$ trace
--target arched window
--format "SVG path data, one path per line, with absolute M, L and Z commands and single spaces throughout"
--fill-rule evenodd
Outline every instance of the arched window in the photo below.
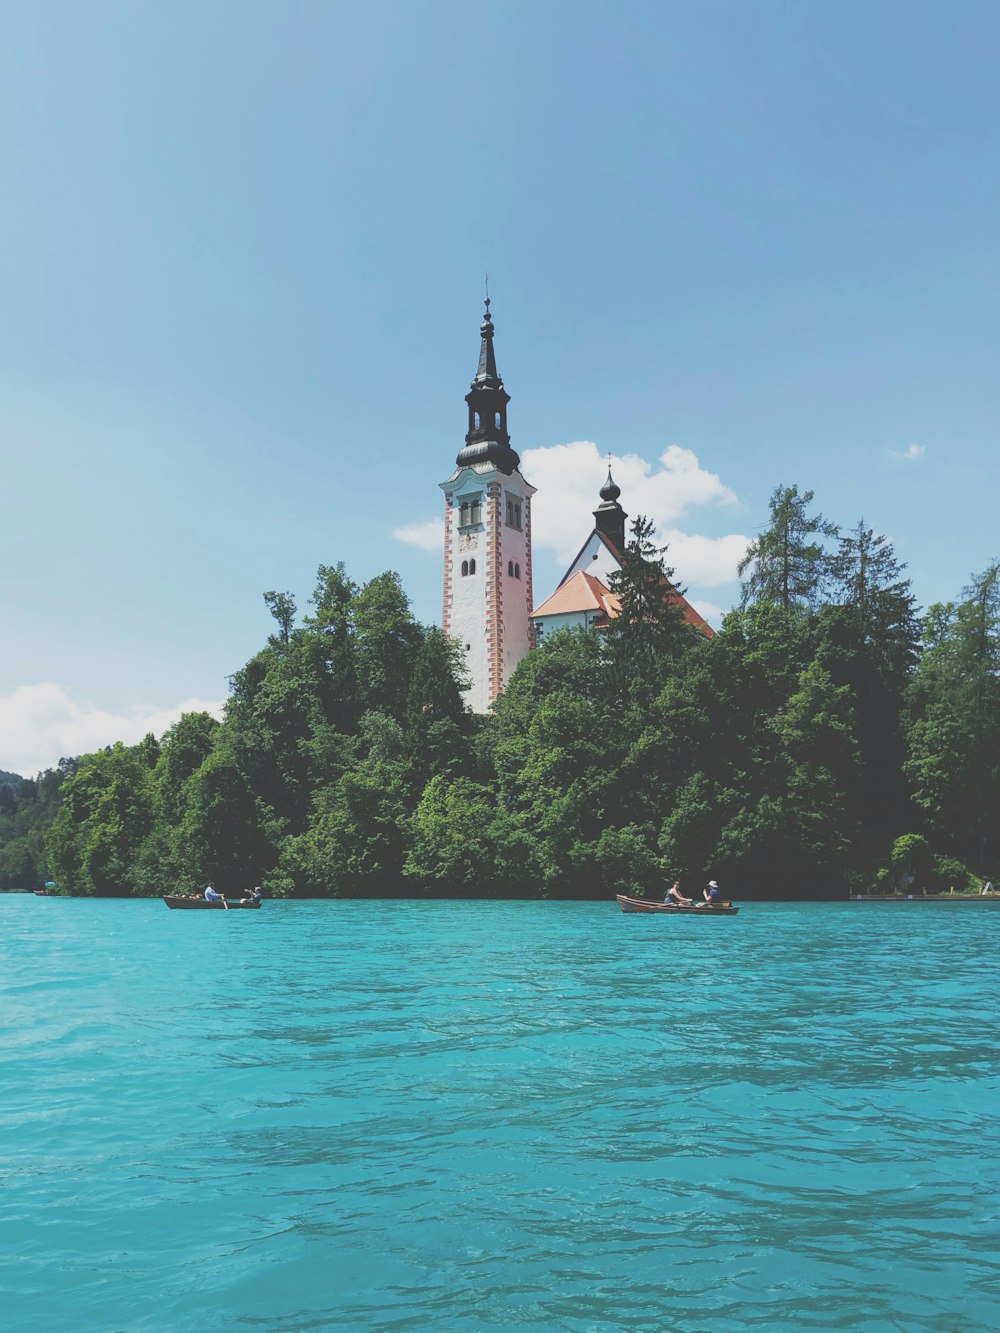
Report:
M 461 567 L 461 572 L 462 576 L 467 576 L 469 572 L 469 563 L 467 560 L 463 560 Z
M 515 562 L 514 567 L 514 577 L 519 580 L 521 576 L 519 563 Z
M 497 428 L 501 428 L 501 413 L 497 410 L 495 417 L 495 425 Z
M 514 562 L 509 560 L 508 565 L 508 576 L 513 577 L 514 575 Z
M 477 410 L 474 414 L 474 429 L 478 431 L 481 427 L 481 419 L 480 414 Z
M 476 563 L 475 559 L 471 559 L 468 563 L 468 573 L 473 576 L 476 572 Z

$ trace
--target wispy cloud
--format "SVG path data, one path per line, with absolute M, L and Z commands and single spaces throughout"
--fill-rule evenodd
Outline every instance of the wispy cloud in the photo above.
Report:
M 911 443 L 904 449 L 889 449 L 886 451 L 889 458 L 894 461 L 905 462 L 910 462 L 918 460 L 924 457 L 926 450 L 924 446 L 918 443 Z
M 119 741 L 133 745 L 150 731 L 159 738 L 183 713 L 205 711 L 221 719 L 224 700 L 189 699 L 173 706 L 139 705 L 117 714 L 74 701 L 62 686 L 51 682 L 18 687 L 12 694 L 0 697 L 0 768 L 29 776 L 56 765 L 59 759 L 91 752 Z
M 393 529 L 393 536 L 398 540 L 422 550 L 431 552 L 443 550 L 444 532 L 443 522 L 439 517 L 424 522 L 406 525 Z

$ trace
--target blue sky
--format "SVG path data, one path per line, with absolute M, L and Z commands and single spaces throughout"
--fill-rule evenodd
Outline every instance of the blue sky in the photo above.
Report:
M 723 610 L 738 596 L 732 574 L 740 543 L 762 526 L 776 484 L 815 490 L 817 508 L 847 527 L 862 517 L 893 540 L 923 605 L 953 596 L 1000 552 L 996 521 L 1000 95 L 995 74 L 1000 8 L 980 3 L 535 3 L 453 4 L 63 3 L 6 6 L 0 62 L 0 473 L 4 503 L 0 537 L 0 767 L 25 771 L 169 719 L 183 702 L 224 699 L 227 677 L 260 646 L 270 627 L 261 592 L 291 589 L 304 607 L 318 563 L 344 560 L 357 580 L 397 567 L 422 620 L 440 617 L 441 556 L 393 534 L 426 535 L 465 428 L 464 396 L 476 365 L 483 271 L 489 268 L 499 366 L 511 395 L 510 428 L 529 480 L 538 485 L 536 599 L 543 600 L 561 572 L 566 545 L 582 541 L 610 451 L 629 512 L 653 511 L 694 603 Z

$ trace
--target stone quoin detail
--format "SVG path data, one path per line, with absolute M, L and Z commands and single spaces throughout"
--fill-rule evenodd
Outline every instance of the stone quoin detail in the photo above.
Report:
M 466 398 L 468 429 L 452 475 L 440 485 L 445 494 L 443 632 L 460 643 L 472 681 L 465 700 L 475 712 L 486 712 L 505 687 L 518 663 L 533 646 L 534 635 L 532 623 L 531 498 L 535 491 L 519 472 L 519 456 L 512 447 L 507 427 L 507 408 L 510 400 L 496 366 L 493 324 L 488 297 L 480 329 L 481 343 L 477 370 Z M 507 572 L 516 566 L 519 578 Z

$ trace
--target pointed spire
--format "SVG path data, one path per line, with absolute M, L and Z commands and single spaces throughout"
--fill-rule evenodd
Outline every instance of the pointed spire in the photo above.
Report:
M 478 369 L 471 387 L 503 387 L 497 372 L 493 342 L 494 330 L 489 308 L 491 303 L 488 294 L 485 299 L 485 314 L 480 328 L 481 338 L 481 345 Z
M 509 475 L 519 466 L 518 454 L 511 448 L 507 425 L 507 405 L 510 400 L 497 370 L 493 342 L 494 331 L 490 308 L 491 302 L 487 291 L 484 316 L 480 327 L 481 345 L 477 373 L 466 396 L 469 426 L 464 448 L 458 453 L 457 462 L 459 467 L 491 462 L 502 472 Z

